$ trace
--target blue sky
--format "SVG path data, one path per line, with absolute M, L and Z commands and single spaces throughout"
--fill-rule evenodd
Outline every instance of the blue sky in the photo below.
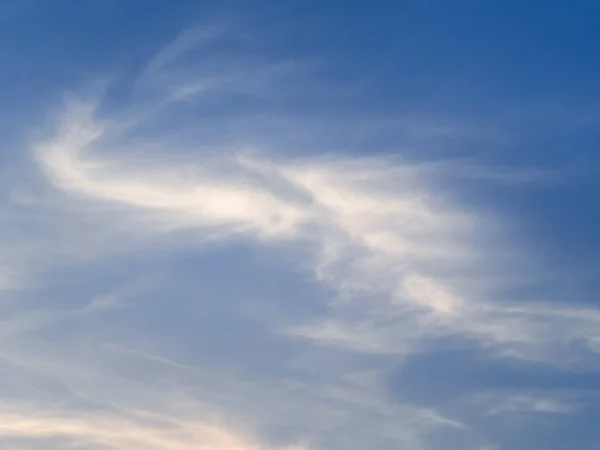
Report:
M 322 1 L 5 0 L 0 7 L 0 298 L 0 446 L 7 449 L 164 450 L 462 450 L 597 449 L 600 410 L 600 244 L 597 170 L 599 163 L 600 38 L 596 24 L 600 7 L 593 2 L 404 0 L 400 1 Z

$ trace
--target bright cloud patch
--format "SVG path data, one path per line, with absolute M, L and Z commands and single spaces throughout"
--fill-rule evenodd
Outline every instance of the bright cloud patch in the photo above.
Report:
M 124 232 L 141 233 L 198 229 L 203 239 L 254 238 L 266 244 L 287 242 L 312 248 L 312 269 L 317 279 L 339 291 L 340 298 L 332 300 L 330 316 L 309 324 L 295 325 L 283 331 L 324 344 L 370 353 L 405 353 L 424 340 L 457 335 L 487 344 L 497 344 L 531 358 L 530 351 L 581 340 L 592 343 L 598 336 L 599 311 L 562 308 L 538 302 L 526 306 L 497 299 L 492 287 L 503 281 L 510 284 L 511 264 L 526 266 L 518 260 L 528 256 L 516 253 L 507 261 L 503 244 L 493 241 L 506 234 L 490 217 L 467 208 L 443 193 L 443 180 L 453 174 L 451 165 L 417 164 L 382 158 L 349 159 L 338 157 L 287 161 L 281 158 L 269 160 L 247 152 L 235 152 L 213 157 L 190 154 L 185 164 L 170 161 L 169 153 L 181 154 L 176 147 L 162 142 L 158 161 L 152 161 L 152 155 L 127 156 L 127 142 L 137 137 L 135 129 L 129 134 L 118 124 L 96 117 L 93 106 L 77 103 L 64 114 L 58 136 L 36 147 L 36 157 L 45 175 L 56 187 L 76 197 L 97 202 L 98 208 L 111 203 L 128 208 L 123 212 L 138 214 L 135 228 Z M 123 152 L 114 155 L 115 142 Z M 118 212 L 110 220 L 119 220 Z
M 5 439 L 14 441 L 15 448 L 39 448 L 40 443 L 55 440 L 57 449 L 66 446 L 93 446 L 114 449 L 144 448 L 165 450 L 194 449 L 224 449 L 255 450 L 267 448 L 265 446 L 245 439 L 223 428 L 202 423 L 177 423 L 170 419 L 141 414 L 133 414 L 134 420 L 118 419 L 113 416 L 92 415 L 62 416 L 60 412 L 54 411 L 34 414 L 28 409 L 22 412 L 4 412 L 0 414 L 2 421 L 0 431 Z M 286 449 L 292 450 L 292 446 Z M 293 450 L 299 450 L 299 446 Z

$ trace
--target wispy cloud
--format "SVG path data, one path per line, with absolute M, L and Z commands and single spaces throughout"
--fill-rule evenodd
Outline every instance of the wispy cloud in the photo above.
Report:
M 233 152 L 214 158 L 194 157 L 184 165 L 142 158 L 135 160 L 124 155 L 110 156 L 114 138 L 108 121 L 97 118 L 91 106 L 82 103 L 69 109 L 55 138 L 36 147 L 36 156 L 49 180 L 58 188 L 78 198 L 126 207 L 125 213 L 137 213 L 136 233 L 202 229 L 202 239 L 224 239 L 245 236 L 271 241 L 304 242 L 312 251 L 312 267 L 316 278 L 337 289 L 342 297 L 332 305 L 332 316 L 313 323 L 289 327 L 287 332 L 319 342 L 367 352 L 403 353 L 421 340 L 461 334 L 488 344 L 515 346 L 526 352 L 534 348 L 596 338 L 595 327 L 600 317 L 597 311 L 553 306 L 549 303 L 520 305 L 498 300 L 490 287 L 502 282 L 510 283 L 515 271 L 511 264 L 525 268 L 528 255 L 517 252 L 507 259 L 505 246 L 483 242 L 506 234 L 495 218 L 472 210 L 443 194 L 441 183 L 449 166 L 431 166 L 377 158 L 365 159 L 271 160 L 245 152 Z M 119 220 L 117 212 L 110 221 Z
M 472 400 L 483 405 L 488 408 L 486 413 L 492 415 L 506 414 L 508 415 L 525 416 L 533 414 L 567 414 L 577 412 L 582 406 L 580 399 L 573 393 L 526 391 L 495 391 L 478 394 Z
M 180 120 L 174 109 L 191 100 L 201 105 L 207 93 L 218 96 L 226 91 L 270 95 L 273 83 L 290 74 L 288 62 L 254 60 L 212 65 L 208 71 L 184 70 L 187 63 L 196 68 L 207 60 L 185 59 L 199 44 L 208 45 L 216 32 L 188 31 L 156 56 L 141 75 L 131 104 L 119 112 L 103 110 L 103 97 L 69 102 L 57 115 L 57 128 L 32 149 L 32 162 L 21 200 L 4 207 L 0 225 L 7 254 L 0 263 L 32 278 L 62 266 L 156 248 L 204 249 L 207 244 L 245 243 L 273 247 L 289 253 L 332 296 L 307 320 L 276 316 L 268 326 L 268 338 L 301 350 L 276 363 L 276 371 L 286 374 L 276 381 L 252 380 L 217 369 L 208 361 L 200 365 L 163 356 L 152 338 L 136 336 L 146 346 L 123 342 L 136 333 L 101 320 L 73 342 L 40 340 L 39 336 L 59 317 L 96 316 L 121 306 L 122 293 L 95 299 L 64 314 L 26 305 L 1 324 L 14 340 L 0 345 L 7 359 L 25 365 L 26 369 L 109 408 L 125 403 L 128 415 L 113 412 L 75 414 L 67 407 L 16 406 L 0 413 L 0 433 L 17 438 L 73 440 L 80 445 L 103 445 L 108 448 L 188 449 L 329 448 L 387 448 L 428 449 L 428 438 L 438 432 L 466 433 L 470 426 L 431 407 L 403 404 L 390 400 L 379 374 L 397 356 L 416 352 L 440 339 L 462 338 L 492 350 L 495 355 L 510 354 L 525 358 L 551 360 L 563 347 L 582 342 L 592 350 L 599 339 L 600 310 L 560 306 L 548 301 L 519 302 L 503 299 L 498 286 L 518 285 L 524 271 L 536 271 L 539 263 L 517 245 L 508 219 L 465 203 L 453 193 L 451 180 L 461 176 L 481 183 L 494 177 L 458 162 L 417 162 L 395 157 L 355 157 L 338 153 L 327 157 L 292 157 L 274 141 L 267 149 L 241 145 L 243 137 L 224 134 L 216 149 L 195 128 L 202 118 Z M 520 410 L 561 413 L 562 404 L 538 398 L 516 396 L 489 411 Z M 294 365 L 307 348 L 318 355 L 335 353 L 340 362 L 327 374 L 309 359 Z M 200 418 L 185 414 L 173 406 L 170 395 L 205 415 Z M 156 138 L 155 127 L 163 129 L 174 123 L 176 133 Z M 210 422 L 211 414 L 228 418 L 233 426 Z M 371 365 L 374 381 L 360 374 L 365 365 Z M 32 239 L 33 247 L 14 241 L 14 236 Z M 177 303 L 165 297 L 165 310 L 177 309 Z M 155 415 L 130 411 L 160 409 Z M 5 286 L 18 279 L 7 272 Z M 515 180 L 530 179 L 517 173 Z
M 147 412 L 131 411 L 120 416 L 116 414 L 81 412 L 67 415 L 59 410 L 38 411 L 34 413 L 29 407 L 19 409 L 17 405 L 10 408 L 4 408 L 0 413 L 1 422 L 0 431 L 7 445 L 16 445 L 23 449 L 39 448 L 40 442 L 55 442 L 43 448 L 58 449 L 67 446 L 99 446 L 116 450 L 138 448 L 167 450 L 200 449 L 209 448 L 217 450 L 253 450 L 273 448 L 235 433 L 217 422 L 176 421 L 170 418 Z M 282 450 L 302 450 L 300 446 L 277 447 Z

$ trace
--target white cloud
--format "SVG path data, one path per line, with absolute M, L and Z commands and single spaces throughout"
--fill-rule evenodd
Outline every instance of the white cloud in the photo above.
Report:
M 94 236 L 110 230 L 99 254 L 121 254 L 125 248 L 152 246 L 170 237 L 175 244 L 182 242 L 197 244 L 211 240 L 223 241 L 232 238 L 255 238 L 266 244 L 301 243 L 312 256 L 314 275 L 350 298 L 354 290 L 370 293 L 373 281 L 367 277 L 398 252 L 407 252 L 406 261 L 421 261 L 441 254 L 442 259 L 455 259 L 438 249 L 431 250 L 425 241 L 439 226 L 427 205 L 427 193 L 414 197 L 422 169 L 405 166 L 387 168 L 377 159 L 284 162 L 260 158 L 246 152 L 215 158 L 187 158 L 194 164 L 179 165 L 165 157 L 156 161 L 114 153 L 115 139 L 121 139 L 122 127 L 113 135 L 111 120 L 97 120 L 92 106 L 79 103 L 62 118 L 58 136 L 37 146 L 34 159 L 57 191 L 45 193 L 53 210 L 68 223 L 83 220 L 88 226 L 72 234 L 59 230 L 46 245 L 75 245 L 78 252 L 62 255 L 62 262 L 91 258 L 99 253 L 95 244 L 81 235 Z M 307 441 L 316 447 L 360 448 L 367 444 L 402 443 L 412 450 L 425 449 L 425 434 L 438 429 L 465 430 L 463 424 L 432 409 L 390 404 L 383 392 L 342 382 L 339 377 L 348 373 L 342 366 L 327 383 L 301 382 L 291 391 L 282 386 L 251 385 L 243 390 L 244 382 L 236 379 L 225 384 L 220 374 L 202 379 L 203 386 L 191 401 L 210 404 L 207 409 L 235 419 L 234 423 L 251 423 L 250 429 L 261 435 L 273 435 L 284 444 Z M 44 364 L 33 363 L 32 370 L 62 381 L 102 403 L 128 395 L 112 372 L 122 364 L 135 372 L 138 364 L 156 364 L 176 373 L 175 378 L 187 378 L 180 371 L 204 372 L 144 349 L 132 349 L 115 342 L 97 344 L 89 356 L 81 356 L 78 347 L 98 340 L 92 329 L 72 350 L 54 349 L 58 354 L 48 353 L 47 345 L 40 346 L 27 334 L 68 317 L 98 313 L 118 305 L 110 301 L 96 299 L 79 310 L 62 312 L 29 311 L 15 316 L 4 325 L 15 343 L 7 350 L 11 358 L 22 357 L 22 349 L 34 345 L 34 353 L 26 358 L 28 367 L 38 354 L 47 353 Z M 52 425 L 59 435 L 96 442 L 107 442 L 114 447 L 142 444 L 147 434 L 154 437 L 155 429 L 125 434 L 121 441 L 106 436 L 105 428 L 113 428 L 112 416 L 90 425 L 88 417 L 75 421 L 58 412 Z M 419 297 L 424 280 L 413 278 L 413 298 L 406 302 L 407 311 L 447 315 L 426 293 Z M 355 251 L 359 257 L 356 280 L 345 279 L 345 258 Z M 32 420 L 23 434 L 46 439 L 44 418 Z M 462 215 L 442 211 L 447 229 L 461 231 Z M 172 444 L 163 440 L 163 448 L 191 445 L 191 437 L 176 437 Z M 106 358 L 111 371 L 101 370 L 107 381 L 99 383 L 99 375 L 85 375 L 99 370 L 98 363 Z M 379 231 L 378 225 L 389 218 L 408 235 L 395 234 L 390 225 Z M 408 192 L 399 196 L 395 178 L 399 175 Z M 21 420 L 12 416 L 7 418 L 20 430 Z M 235 394 L 224 398 L 216 393 L 230 390 Z M 389 285 L 381 285 L 380 295 L 386 295 Z M 153 386 L 150 398 L 161 398 Z M 144 371 L 144 383 L 154 383 Z M 25 336 L 26 345 L 19 345 L 19 336 Z M 118 148 L 127 148 L 126 142 L 118 141 Z M 436 291 L 432 284 L 425 289 Z M 373 251 L 374 258 L 364 256 Z
M 525 306 L 497 300 L 493 287 L 510 281 L 519 270 L 536 270 L 526 264 L 529 256 L 515 249 L 507 256 L 510 245 L 504 226 L 487 212 L 471 210 L 444 192 L 443 180 L 461 170 L 450 165 L 417 164 L 390 158 L 269 159 L 254 152 L 234 150 L 218 155 L 188 157 L 183 164 L 167 155 L 181 155 L 175 143 L 161 142 L 162 150 L 143 156 L 136 147 L 133 156 L 126 154 L 129 141 L 135 147 L 139 128 L 128 129 L 100 116 L 92 103 L 72 104 L 60 120 L 61 126 L 54 137 L 36 146 L 36 158 L 52 185 L 80 201 L 94 200 L 97 208 L 115 205 L 125 208 L 121 216 L 115 211 L 111 221 L 132 217 L 136 228 L 119 232 L 145 235 L 172 230 L 201 230 L 202 239 L 226 239 L 232 237 L 255 237 L 265 242 L 274 240 L 300 243 L 312 251 L 312 269 L 317 279 L 338 290 L 340 297 L 331 304 L 331 316 L 308 324 L 295 324 L 286 332 L 328 345 L 376 353 L 403 353 L 425 339 L 461 335 L 489 344 L 499 344 L 525 354 L 537 348 L 578 340 L 594 342 L 599 312 L 553 306 L 549 304 Z M 188 141 L 187 147 L 201 144 Z

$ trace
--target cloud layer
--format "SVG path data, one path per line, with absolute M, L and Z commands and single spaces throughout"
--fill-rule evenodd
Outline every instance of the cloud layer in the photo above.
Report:
M 107 93 L 69 100 L 55 116 L 52 131 L 33 145 L 29 160 L 16 167 L 0 211 L 0 238 L 5 251 L 0 260 L 0 288 L 7 299 L 0 334 L 8 338 L 0 347 L 13 383 L 25 390 L 24 400 L 7 402 L 0 412 L 0 432 L 9 448 L 85 448 L 170 450 L 187 449 L 345 449 L 402 447 L 411 450 L 441 449 L 438 438 L 452 435 L 457 449 L 480 449 L 489 442 L 460 417 L 452 417 L 436 406 L 402 403 L 390 397 L 385 375 L 413 354 L 430 350 L 440 343 L 487 349 L 491 357 L 559 364 L 568 357 L 598 351 L 600 310 L 560 304 L 549 293 L 548 298 L 506 298 L 507 289 L 536 281 L 536 273 L 546 269 L 518 244 L 518 234 L 507 218 L 462 200 L 454 187 L 461 180 L 477 185 L 500 177 L 459 161 L 417 161 L 395 156 L 350 156 L 342 151 L 320 156 L 292 157 L 285 144 L 267 135 L 260 138 L 269 148 L 261 148 L 254 139 L 228 133 L 236 124 L 208 131 L 203 115 L 209 107 L 237 99 L 276 98 L 305 63 L 260 59 L 210 58 L 208 49 L 223 36 L 221 30 L 187 32 L 157 55 L 136 78 L 125 106 L 111 109 Z M 286 346 L 286 357 L 272 362 L 273 380 L 248 375 L 252 354 L 225 370 L 212 360 L 196 361 L 192 352 L 160 340 L 165 335 L 144 328 L 154 301 L 165 316 L 188 307 L 175 290 L 157 300 L 150 294 L 163 280 L 148 280 L 122 262 L 135 253 L 159 260 L 171 250 L 201 254 L 211 248 L 233 248 L 239 245 L 277 249 L 321 287 L 323 299 L 312 300 L 309 317 L 272 313 L 257 320 L 270 346 Z M 134 278 L 104 297 L 76 294 L 44 295 L 44 283 L 61 273 L 69 281 L 106 262 Z M 487 412 L 570 413 L 570 406 L 546 395 L 510 391 L 507 395 L 480 394 Z M 213 340 L 203 344 L 219 353 L 219 337 L 236 335 L 237 322 L 223 322 Z M 175 322 L 168 335 L 185 335 L 181 340 L 200 338 Z M 247 294 L 231 301 L 241 309 L 254 309 Z M 261 113 L 250 118 L 256 123 L 278 119 Z M 279 312 L 292 300 L 281 298 Z M 39 401 L 40 391 L 51 400 Z

